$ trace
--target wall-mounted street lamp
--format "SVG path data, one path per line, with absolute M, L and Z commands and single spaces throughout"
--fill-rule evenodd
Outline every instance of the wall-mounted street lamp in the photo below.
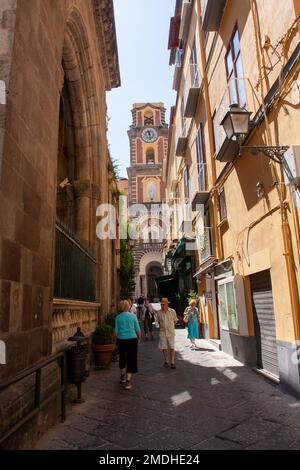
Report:
M 243 149 L 244 150 L 249 150 L 255 154 L 262 153 L 272 160 L 279 164 L 283 164 L 283 156 L 289 148 L 288 146 L 243 146 L 242 143 L 244 139 L 248 134 L 250 129 L 250 117 L 252 113 L 248 112 L 245 108 L 241 108 L 238 104 L 231 104 L 229 110 L 223 119 L 221 123 L 229 140 L 235 140 L 238 142 L 240 149 L 240 156 Z

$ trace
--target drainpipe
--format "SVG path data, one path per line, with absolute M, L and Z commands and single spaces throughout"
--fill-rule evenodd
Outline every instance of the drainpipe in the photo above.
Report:
M 299 296 L 296 276 L 295 267 L 290 230 L 287 213 L 289 204 L 286 200 L 286 189 L 284 181 L 283 168 L 280 168 L 280 177 L 278 176 L 275 163 L 271 162 L 270 166 L 274 180 L 277 181 L 277 190 L 280 203 L 281 223 L 282 235 L 284 247 L 284 254 L 285 259 L 291 305 L 295 339 L 296 341 L 300 340 L 300 326 L 299 303 Z M 264 104 L 264 87 L 268 83 L 265 75 L 266 67 L 264 56 L 261 44 L 258 15 L 256 0 L 249 0 L 253 18 L 255 33 L 257 59 L 258 61 L 262 104 Z M 267 135 L 267 141 L 268 145 L 272 145 L 272 139 L 270 127 L 267 116 L 266 111 L 264 112 Z M 263 76 L 263 71 L 265 76 Z
M 206 54 L 203 39 L 202 30 L 201 0 L 197 0 L 198 13 L 199 35 L 203 82 L 204 99 L 205 101 L 207 122 L 208 126 L 211 172 L 211 177 L 213 186 L 212 195 L 212 199 L 214 218 L 213 225 L 215 237 L 215 250 L 217 259 L 222 260 L 224 257 L 223 249 L 220 231 L 219 227 L 217 226 L 218 216 L 217 208 L 218 204 L 218 194 L 216 189 L 214 186 L 217 178 L 216 175 L 216 164 L 214 156 L 215 152 L 213 123 L 209 95 L 209 89 L 206 65 L 207 67 Z

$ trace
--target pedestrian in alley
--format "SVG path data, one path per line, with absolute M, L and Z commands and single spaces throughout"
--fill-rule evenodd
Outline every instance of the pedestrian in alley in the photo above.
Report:
M 131 297 L 130 297 L 126 300 L 128 300 L 129 306 L 129 312 L 134 313 L 137 317 L 137 310 L 133 302 L 133 298 Z
M 150 337 L 152 341 L 154 339 L 153 334 L 153 324 L 155 321 L 155 312 L 153 307 L 150 303 L 148 298 L 146 296 L 145 301 L 143 315 L 145 337 L 147 341 Z
M 196 307 L 197 303 L 195 299 L 191 299 L 193 300 L 190 300 L 189 305 L 185 310 L 184 315 L 184 321 L 187 326 L 188 331 L 188 335 L 187 337 L 190 341 L 191 350 L 192 349 L 196 349 L 196 339 L 199 339 L 199 330 L 198 325 L 200 320 L 200 316 L 198 308 Z
M 138 347 L 138 343 L 141 337 L 141 332 L 138 320 L 135 314 L 129 311 L 130 306 L 127 300 L 122 300 L 119 304 L 118 309 L 119 313 L 116 318 L 115 327 L 115 332 L 117 339 L 117 344 L 119 352 L 120 382 L 127 391 L 132 388 L 131 382 L 132 374 L 136 374 L 138 371 L 137 357 Z
M 137 301 L 137 314 L 138 320 L 142 320 L 143 319 L 144 309 L 144 296 L 142 295 L 141 294 Z
M 176 369 L 175 362 L 175 326 L 178 320 L 177 315 L 174 309 L 169 308 L 169 302 L 167 298 L 162 298 L 161 303 L 161 310 L 157 311 L 156 317 L 160 328 L 159 339 L 159 349 L 163 352 L 164 358 L 164 367 L 169 368 L 169 357 L 170 355 L 171 369 Z

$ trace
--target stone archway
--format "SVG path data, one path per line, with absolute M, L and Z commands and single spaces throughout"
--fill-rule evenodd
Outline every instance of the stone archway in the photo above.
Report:
M 83 327 L 85 335 L 92 331 L 98 320 L 100 294 L 102 285 L 107 283 L 107 272 L 105 280 L 100 268 L 100 258 L 103 254 L 99 241 L 96 236 L 96 209 L 101 201 L 100 189 L 102 177 L 100 171 L 104 174 L 103 178 L 107 179 L 107 169 L 106 140 L 100 140 L 105 128 L 105 113 L 100 116 L 100 110 L 104 108 L 104 81 L 101 89 L 96 75 L 97 63 L 92 59 L 93 54 L 87 31 L 81 15 L 77 8 L 73 8 L 67 20 L 62 51 L 61 69 L 62 73 L 59 136 L 59 144 L 63 147 L 58 149 L 57 189 L 61 191 L 60 198 L 71 206 L 71 211 L 57 206 L 57 215 L 67 213 L 66 224 L 58 224 L 56 230 L 56 245 L 54 287 L 54 300 L 52 321 L 53 329 L 53 350 L 60 346 L 56 337 L 57 331 L 64 331 L 63 340 L 65 340 L 69 322 Z M 110 285 L 106 290 L 107 301 L 113 289 Z M 66 317 L 62 312 L 69 312 Z M 68 135 L 61 135 L 66 131 Z M 105 147 L 105 153 L 101 152 Z
M 147 295 L 151 302 L 156 301 L 157 301 L 158 297 L 158 291 L 156 281 L 157 278 L 162 276 L 163 274 L 162 264 L 155 261 L 149 263 L 146 268 L 146 275 Z
M 95 229 L 92 222 L 92 215 L 95 211 L 93 196 L 100 198 L 100 193 L 94 194 L 99 178 L 99 166 L 94 163 L 99 158 L 99 143 L 95 137 L 98 133 L 91 133 L 97 130 L 100 120 L 96 111 L 99 107 L 97 101 L 97 94 L 95 88 L 95 79 L 90 50 L 87 38 L 87 33 L 80 14 L 74 7 L 67 21 L 62 57 L 63 84 L 61 96 L 63 101 L 68 95 L 69 100 L 68 125 L 72 127 L 74 143 L 73 150 L 72 174 L 66 176 L 66 189 L 74 200 L 75 207 L 74 222 L 76 234 L 89 246 L 94 249 Z
M 162 252 L 154 251 L 149 251 L 142 254 L 137 258 L 136 271 L 136 280 L 135 278 L 136 286 L 136 297 L 142 294 L 146 296 L 148 288 L 147 283 L 147 267 L 153 264 L 162 267 L 163 260 L 163 256 Z

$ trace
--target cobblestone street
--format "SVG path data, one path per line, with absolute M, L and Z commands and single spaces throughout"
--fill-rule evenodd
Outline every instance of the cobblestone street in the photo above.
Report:
M 213 347 L 208 341 L 198 341 L 199 350 L 189 350 L 185 330 L 176 330 L 177 370 L 163 369 L 161 353 L 157 349 L 157 334 L 154 342 L 142 342 L 139 351 L 139 373 L 134 379 L 132 391 L 124 391 L 119 383 L 118 363 L 113 363 L 108 371 L 91 371 L 91 375 L 83 386 L 84 403 L 68 409 L 66 422 L 55 426 L 37 444 L 36 449 L 97 449 L 102 450 L 133 449 L 156 450 L 253 449 L 300 449 L 300 403 L 290 396 L 282 393 L 278 387 Z

